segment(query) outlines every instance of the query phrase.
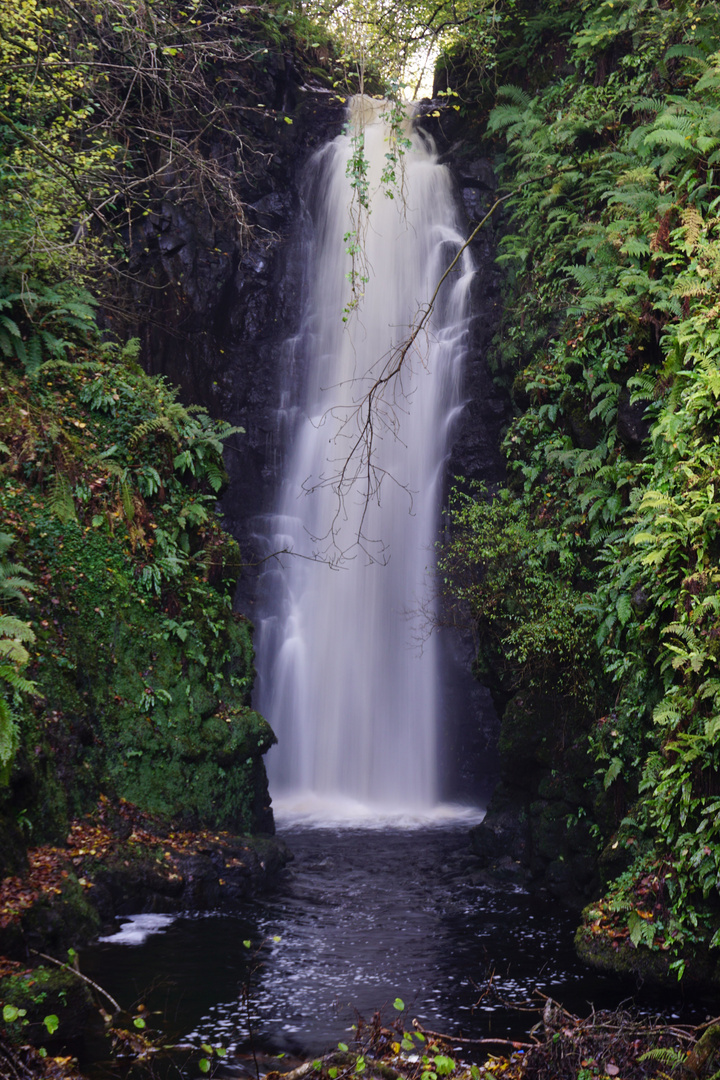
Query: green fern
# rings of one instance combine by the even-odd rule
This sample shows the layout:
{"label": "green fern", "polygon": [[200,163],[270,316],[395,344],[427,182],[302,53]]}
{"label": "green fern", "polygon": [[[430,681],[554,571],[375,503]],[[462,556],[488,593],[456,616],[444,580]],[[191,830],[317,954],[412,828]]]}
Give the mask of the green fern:
{"label": "green fern", "polygon": [[686,1060],[687,1054],[684,1050],[671,1047],[655,1047],[642,1054],[637,1060],[640,1062],[651,1061],[655,1061],[673,1072],[680,1072]]}
{"label": "green fern", "polygon": [[[35,641],[35,635],[29,623],[0,610],[0,784],[7,783],[11,764],[19,743],[18,725],[11,703],[25,695],[37,695],[35,684],[25,678],[22,673],[29,662],[30,655],[26,646]],[[7,556],[15,538],[10,533],[0,533],[0,604],[4,607],[14,602],[25,600],[24,591],[32,587],[25,568],[9,560]]]}
{"label": "green fern", "polygon": [[69,482],[66,476],[61,473],[56,473],[50,485],[48,505],[50,512],[56,515],[62,523],[77,522],[77,513]]}
{"label": "green fern", "polygon": [[152,434],[163,432],[168,435],[179,445],[180,443],[180,434],[177,429],[176,423],[166,415],[161,415],[145,421],[136,427],[131,434],[128,440],[128,444],[131,449],[146,439]]}

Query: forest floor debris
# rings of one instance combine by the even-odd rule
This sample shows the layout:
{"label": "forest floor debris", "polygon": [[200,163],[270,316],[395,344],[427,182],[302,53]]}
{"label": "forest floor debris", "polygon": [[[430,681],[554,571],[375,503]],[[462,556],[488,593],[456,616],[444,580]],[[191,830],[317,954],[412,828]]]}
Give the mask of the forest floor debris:
{"label": "forest floor debris", "polygon": [[195,906],[203,906],[198,890],[200,880],[212,903],[247,895],[286,861],[287,855],[281,842],[272,838],[261,840],[242,837],[220,830],[174,828],[171,823],[144,812],[122,799],[112,801],[101,795],[94,812],[72,822],[65,845],[44,845],[28,849],[28,870],[0,881],[0,930],[19,925],[35,905],[61,897],[70,882],[76,882],[93,905],[93,890],[103,891],[102,919],[113,913],[113,888],[124,887],[139,874],[147,893],[151,874],[154,891],[164,895],[170,907],[183,906],[189,898]]}
{"label": "forest floor debris", "polygon": [[357,1049],[350,1052],[342,1043],[338,1051],[283,1074],[268,1074],[265,1080],[300,1080],[309,1075],[321,1080],[344,1080],[362,1073],[377,1080],[489,1080],[498,1076],[510,1080],[690,1080],[720,1075],[717,1070],[720,1045],[720,1017],[696,1026],[668,1023],[659,1018],[641,1017],[627,1010],[593,1012],[586,1018],[577,1017],[552,1000],[539,995],[541,1005],[530,1007],[540,1015],[525,1041],[501,1038],[465,1038],[429,1031],[413,1020],[411,1031],[404,1028],[400,1019],[388,1028],[377,1013],[369,1025],[358,1024]]}
{"label": "forest floor debris", "polygon": [[[594,1012],[580,1019],[547,996],[538,994],[535,1001],[521,1010],[538,1016],[524,1039],[459,1037],[429,1030],[413,1019],[410,1023],[400,998],[394,1004],[400,1014],[389,1024],[378,1011],[369,1022],[359,1017],[353,1039],[324,1055],[302,1062],[288,1071],[268,1070],[268,1064],[279,1065],[279,1059],[266,1059],[252,1046],[252,1056],[219,1047],[172,1046],[162,1031],[137,1026],[138,1017],[125,1016],[127,1031],[117,1015],[107,1030],[118,1060],[106,1062],[109,1076],[147,1080],[157,1077],[159,1061],[172,1057],[179,1077],[195,1077],[198,1071],[218,1080],[255,1073],[257,1080],[515,1080],[715,1080],[720,1074],[720,1016],[695,1026],[667,1022],[660,1018],[643,1017],[627,1009]],[[25,1080],[84,1080],[76,1060],[68,1056],[51,1056],[27,1046],[16,1046],[0,1031],[0,1075]],[[111,1018],[99,1006],[108,1026]]]}

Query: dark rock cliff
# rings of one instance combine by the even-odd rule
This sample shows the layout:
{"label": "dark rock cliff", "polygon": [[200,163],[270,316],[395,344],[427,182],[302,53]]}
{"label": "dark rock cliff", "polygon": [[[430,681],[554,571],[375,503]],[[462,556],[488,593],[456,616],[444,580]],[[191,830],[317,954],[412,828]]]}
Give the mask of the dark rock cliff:
{"label": "dark rock cliff", "polygon": [[[211,413],[245,429],[226,443],[225,461],[230,481],[222,501],[224,523],[239,542],[243,562],[236,601],[239,610],[253,618],[257,580],[264,554],[262,515],[270,510],[279,485],[283,456],[277,413],[288,339],[298,328],[305,270],[302,255],[302,177],[304,166],[315,149],[340,132],[345,119],[342,101],[316,78],[308,79],[291,56],[273,57],[257,95],[267,102],[281,102],[293,123],[269,123],[251,133],[266,166],[237,181],[250,229],[248,242],[242,243],[232,222],[218,221],[202,203],[179,199],[171,186],[159,194],[155,211],[145,216],[140,233],[129,239],[131,249],[129,298],[135,311],[124,319],[124,330],[141,338],[144,367],[180,385],[183,401],[204,404]],[[493,218],[478,234],[472,246],[477,270],[473,286],[463,413],[459,419],[447,474],[498,483],[504,473],[498,443],[509,414],[508,395],[496,386],[485,361],[500,309],[499,279],[493,264],[496,222]],[[462,762],[459,778],[456,770],[447,797],[489,796],[495,778],[498,723],[488,692],[470,677],[474,649],[470,640],[448,634],[446,642],[449,705],[444,742],[445,762]],[[440,159],[449,165],[457,181],[458,202],[469,234],[494,202],[494,176],[490,163],[463,143],[462,122],[455,112],[426,102],[421,105],[419,123],[434,139]],[[209,149],[218,159],[230,153],[230,147],[220,144]]]}

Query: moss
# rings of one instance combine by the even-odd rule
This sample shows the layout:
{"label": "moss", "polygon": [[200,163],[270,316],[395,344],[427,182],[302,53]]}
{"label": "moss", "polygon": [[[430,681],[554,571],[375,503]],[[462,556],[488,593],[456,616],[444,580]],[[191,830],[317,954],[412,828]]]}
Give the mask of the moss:
{"label": "moss", "polygon": [[45,1016],[54,1015],[58,1020],[58,1032],[65,1039],[82,1036],[86,1027],[88,1014],[95,1008],[87,984],[71,970],[41,966],[15,975],[11,975],[0,980],[0,1003],[25,1011],[25,1015],[6,1025],[6,1029],[14,1041],[39,1045],[48,1041],[48,1030],[44,1022]]}
{"label": "moss", "polygon": [[[628,939],[614,939],[602,932],[594,933],[588,926],[580,925],[575,936],[575,947],[580,960],[603,973],[625,976],[651,984],[665,986],[676,986],[678,981],[677,973],[670,969],[670,964],[679,958],[675,953],[652,950],[643,945],[634,947]],[[720,962],[705,951],[685,956],[684,984],[720,987]],[[591,915],[593,909],[591,904],[584,912],[585,917]]]}
{"label": "moss", "polygon": [[240,833],[253,831],[252,805],[258,757],[274,742],[274,736],[268,724],[254,711],[242,708],[225,716],[215,715],[198,724],[191,715],[168,725],[160,734],[152,722],[136,725],[137,738],[129,752],[112,757],[110,762],[116,789],[131,802],[151,812],[204,821],[218,828],[227,828]]}
{"label": "moss", "polygon": [[516,694],[509,702],[502,716],[502,724],[499,739],[499,750],[503,759],[512,764],[513,770],[517,768],[519,762],[525,762],[531,766],[548,766],[552,760],[553,742],[545,725],[538,722],[538,702],[532,692]]}
{"label": "moss", "polygon": [[59,896],[49,895],[42,896],[23,917],[23,929],[26,945],[63,957],[69,948],[78,943],[92,939],[99,931],[100,921],[97,912],[89,901],[77,879],[70,875]]}
{"label": "moss", "polygon": [[[0,510],[15,535],[14,553],[34,582],[29,614],[37,637],[28,673],[42,696],[24,700],[20,743],[7,800],[13,814],[22,809],[34,843],[63,840],[70,820],[88,811],[101,793],[123,797],[152,812],[239,831],[272,828],[266,808],[255,814],[266,781],[261,757],[275,739],[266,723],[248,708],[254,672],[250,623],[231,611],[229,564],[239,565],[237,546],[208,511],[222,475],[219,451],[214,464],[206,449],[193,465],[191,448],[177,456],[177,446],[204,446],[212,427],[179,408],[166,381],[145,376],[132,362],[98,363],[92,373],[67,368],[53,385],[18,384],[16,395],[0,402],[0,432],[13,430],[20,455],[24,442],[39,435],[25,431],[16,398],[32,408],[38,431],[62,420],[64,431],[83,430],[83,439],[68,434],[62,446],[63,458],[51,466],[72,472],[75,494],[61,502],[44,484],[37,440],[33,465],[0,482]],[[118,487],[116,473],[102,474],[106,455],[131,478]],[[115,409],[117,386],[123,394],[122,409]],[[46,456],[58,453],[54,444],[43,444]],[[203,490],[199,469],[209,469]]]}
{"label": "moss", "polygon": [[540,800],[530,804],[530,815],[535,853],[545,861],[551,863],[567,849],[569,828],[568,822],[573,808],[567,803],[562,801],[550,802]]}

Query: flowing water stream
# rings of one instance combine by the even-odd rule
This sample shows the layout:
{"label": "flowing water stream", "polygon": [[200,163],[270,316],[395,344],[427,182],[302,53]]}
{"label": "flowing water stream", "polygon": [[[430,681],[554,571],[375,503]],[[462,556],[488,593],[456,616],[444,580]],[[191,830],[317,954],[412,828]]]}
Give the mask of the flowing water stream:
{"label": "flowing water stream", "polygon": [[[164,1028],[183,1043],[220,1045],[230,1050],[230,1065],[238,1068],[254,1049],[263,1055],[316,1055],[350,1039],[359,1014],[369,1021],[377,1009],[391,1022],[397,1017],[392,1004],[398,996],[406,1005],[405,1024],[416,1018],[428,1029],[474,1038],[506,1036],[522,1039],[539,1016],[510,1009],[484,993],[490,974],[502,1000],[520,1005],[537,1004],[536,989],[552,997],[577,1014],[587,1015],[591,1008],[614,1007],[638,988],[586,970],[573,951],[574,915],[514,888],[494,889],[472,881],[464,867],[469,819],[437,818],[356,825],[281,822],[281,831],[296,855],[280,891],[232,910],[119,920],[118,932],[81,954],[81,968],[124,1004],[139,1001],[162,1012]],[[681,1016],[681,1003],[670,1009],[664,1000],[665,1015]],[[647,1011],[659,1004],[646,995],[641,1002]]]}

